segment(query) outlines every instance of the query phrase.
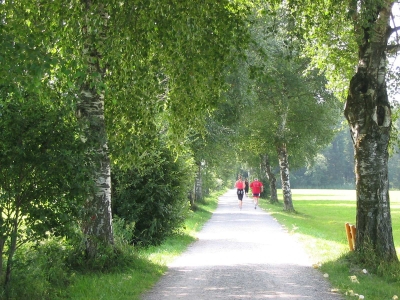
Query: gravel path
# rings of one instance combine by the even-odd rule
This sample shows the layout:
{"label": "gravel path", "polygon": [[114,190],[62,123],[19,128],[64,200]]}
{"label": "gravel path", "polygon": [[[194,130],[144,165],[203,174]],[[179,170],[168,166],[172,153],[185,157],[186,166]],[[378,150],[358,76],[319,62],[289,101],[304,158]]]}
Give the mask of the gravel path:
{"label": "gravel path", "polygon": [[219,205],[212,217],[198,234],[198,241],[194,242],[185,252],[169,265],[168,271],[154,287],[154,288],[141,298],[144,300],[179,299],[201,300],[220,299],[306,299],[335,300],[344,299],[339,295],[330,292],[331,288],[319,270],[312,269],[312,263],[296,240],[291,236],[268,214],[259,208],[255,209],[250,198],[244,199],[243,209],[239,211],[235,190],[230,190],[219,199]]}

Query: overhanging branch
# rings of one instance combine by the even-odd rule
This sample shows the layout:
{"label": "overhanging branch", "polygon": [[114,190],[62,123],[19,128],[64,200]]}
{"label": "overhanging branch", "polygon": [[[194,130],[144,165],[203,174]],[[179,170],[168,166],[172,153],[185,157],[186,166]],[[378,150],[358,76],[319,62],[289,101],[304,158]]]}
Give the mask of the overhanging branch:
{"label": "overhanging branch", "polygon": [[393,45],[388,45],[386,49],[388,53],[393,54],[397,52],[399,49],[400,51],[400,44],[395,44]]}
{"label": "overhanging branch", "polygon": [[389,35],[393,35],[391,34],[396,33],[400,30],[400,26],[396,26],[398,27],[394,27],[390,29]]}

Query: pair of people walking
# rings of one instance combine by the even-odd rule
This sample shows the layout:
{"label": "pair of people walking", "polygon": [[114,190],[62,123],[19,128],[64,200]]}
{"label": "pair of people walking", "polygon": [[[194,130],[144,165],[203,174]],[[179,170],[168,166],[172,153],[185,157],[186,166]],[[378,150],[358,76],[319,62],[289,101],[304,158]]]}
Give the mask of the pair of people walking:
{"label": "pair of people walking", "polygon": [[251,184],[249,185],[247,179],[243,181],[241,176],[238,177],[240,178],[236,181],[235,186],[237,189],[237,193],[239,204],[240,211],[242,208],[243,196],[248,194],[248,191],[249,187],[252,191],[253,198],[254,204],[254,208],[256,209],[258,205],[260,195],[263,191],[263,186],[262,182],[258,181],[258,178],[255,178],[253,182],[249,183]]}

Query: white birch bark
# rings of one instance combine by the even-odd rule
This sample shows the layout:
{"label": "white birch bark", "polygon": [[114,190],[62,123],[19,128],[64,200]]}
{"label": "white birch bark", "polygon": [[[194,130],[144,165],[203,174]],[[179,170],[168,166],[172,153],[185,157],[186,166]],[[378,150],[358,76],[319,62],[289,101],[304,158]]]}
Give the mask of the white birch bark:
{"label": "white birch bark", "polygon": [[111,205],[111,173],[110,160],[108,156],[108,150],[106,128],[104,113],[104,91],[101,89],[104,72],[100,67],[101,55],[96,47],[96,42],[100,41],[105,38],[105,31],[107,18],[103,11],[101,6],[97,7],[97,12],[101,17],[103,23],[94,28],[91,19],[91,1],[87,0],[82,2],[86,6],[87,16],[86,23],[83,28],[84,46],[83,52],[84,60],[87,64],[87,78],[85,82],[81,87],[81,91],[77,107],[77,115],[80,119],[84,127],[85,136],[83,138],[89,146],[95,158],[95,163],[94,181],[95,189],[92,194],[88,196],[85,212],[85,217],[82,228],[86,238],[86,250],[89,257],[95,257],[99,245],[108,245],[113,244],[113,235]]}
{"label": "white birch bark", "polygon": [[277,140],[281,142],[276,142],[276,148],[279,162],[282,190],[283,194],[284,210],[289,211],[294,211],[294,206],[293,206],[291,189],[290,185],[289,168],[288,155],[286,145],[283,141],[285,140],[285,133],[287,120],[288,108],[287,106],[284,111],[281,115],[281,122],[279,126],[277,136]]}
{"label": "white birch bark", "polygon": [[357,71],[350,82],[349,93],[345,108],[345,116],[348,121],[353,142],[355,159],[356,188],[357,202],[356,241],[355,250],[361,252],[368,252],[372,249],[378,258],[385,261],[398,261],[393,239],[390,209],[388,171],[388,146],[391,128],[391,112],[385,79],[386,71],[386,47],[389,35],[390,1],[387,1],[386,6],[379,7],[376,11],[375,20],[370,20],[370,27],[355,28],[362,37],[359,47],[359,61]]}
{"label": "white birch bark", "polygon": [[293,206],[291,189],[290,184],[289,168],[288,157],[286,146],[283,142],[277,148],[279,162],[281,179],[282,189],[283,194],[284,210],[289,211],[294,211],[294,206]]}

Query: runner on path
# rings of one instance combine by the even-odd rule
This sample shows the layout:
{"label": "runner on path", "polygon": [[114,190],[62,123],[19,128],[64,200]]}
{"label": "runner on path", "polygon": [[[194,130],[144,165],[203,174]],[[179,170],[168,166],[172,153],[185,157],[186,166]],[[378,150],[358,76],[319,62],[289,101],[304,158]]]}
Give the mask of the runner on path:
{"label": "runner on path", "polygon": [[245,193],[246,197],[249,191],[249,182],[247,178],[245,180]]}
{"label": "runner on path", "polygon": [[244,194],[245,182],[243,181],[241,176],[240,175],[237,181],[236,180],[235,187],[237,188],[238,204],[241,211],[242,208],[242,202]]}
{"label": "runner on path", "polygon": [[[239,299],[297,299],[340,300],[344,299],[340,295],[330,292],[331,287],[320,271],[312,268],[312,263],[294,237],[290,236],[270,215],[261,210],[253,210],[250,205],[244,205],[243,210],[239,212],[232,203],[236,203],[237,199],[236,190],[232,189],[220,197],[218,206],[212,217],[198,234],[198,240],[191,245],[185,252],[169,265],[168,271],[150,291],[142,296],[142,300],[186,299],[190,300]],[[243,201],[251,201],[248,197]]]}
{"label": "runner on path", "polygon": [[258,178],[255,178],[253,182],[250,183],[250,187],[252,190],[253,197],[254,203],[254,209],[256,209],[258,205],[259,197],[260,197],[262,192],[263,192],[263,186],[262,182],[258,181]]}

